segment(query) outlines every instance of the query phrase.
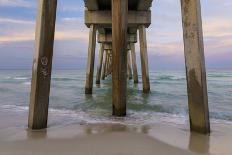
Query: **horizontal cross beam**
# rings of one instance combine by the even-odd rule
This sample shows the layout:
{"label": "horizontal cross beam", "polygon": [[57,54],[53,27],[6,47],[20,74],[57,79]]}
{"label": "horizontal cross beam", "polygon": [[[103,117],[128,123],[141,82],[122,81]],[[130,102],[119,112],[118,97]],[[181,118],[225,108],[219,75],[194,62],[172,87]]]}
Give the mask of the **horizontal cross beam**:
{"label": "horizontal cross beam", "polygon": [[[106,50],[112,50],[112,43],[104,43],[103,45],[103,49]],[[128,50],[132,49],[130,48],[130,44],[127,45],[127,50]]]}
{"label": "horizontal cross beam", "polygon": [[[98,36],[98,43],[112,43],[112,34],[103,34],[99,33]],[[135,34],[128,34],[127,37],[127,42],[130,43],[136,43],[137,41],[137,33]]]}
{"label": "horizontal cross beam", "polygon": [[[88,11],[86,8],[85,13],[85,23],[87,27],[90,27],[91,24],[96,25],[100,27],[112,27],[112,16],[111,11]],[[144,25],[145,27],[149,27],[151,23],[151,12],[150,10],[148,11],[129,11],[128,14],[128,27],[137,27],[140,25]]]}

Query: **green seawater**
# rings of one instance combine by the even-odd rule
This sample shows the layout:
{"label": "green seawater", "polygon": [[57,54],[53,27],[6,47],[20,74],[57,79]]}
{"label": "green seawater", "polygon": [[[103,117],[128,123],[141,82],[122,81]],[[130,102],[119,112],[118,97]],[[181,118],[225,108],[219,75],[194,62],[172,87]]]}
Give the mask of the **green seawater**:
{"label": "green seawater", "polygon": [[[151,94],[142,94],[142,78],[139,74],[139,84],[134,84],[132,80],[128,80],[127,100],[127,117],[121,120],[126,121],[133,123],[148,121],[152,122],[157,121],[157,118],[178,123],[188,121],[188,115],[187,92],[186,80],[184,71],[151,71],[150,74]],[[101,81],[101,85],[94,85],[93,95],[84,95],[85,74],[85,70],[54,70],[52,76],[50,99],[50,106],[49,104],[50,113],[55,113],[58,115],[64,115],[78,121],[90,122],[113,121],[116,119],[111,116],[112,110],[112,101],[111,76],[107,77],[105,81]],[[14,111],[15,113],[19,113],[23,111],[27,112],[28,108],[30,91],[31,71],[29,70],[0,70],[0,109],[3,111]],[[212,120],[232,122],[232,71],[224,71],[217,70],[213,71],[208,71],[207,75],[210,116]]]}

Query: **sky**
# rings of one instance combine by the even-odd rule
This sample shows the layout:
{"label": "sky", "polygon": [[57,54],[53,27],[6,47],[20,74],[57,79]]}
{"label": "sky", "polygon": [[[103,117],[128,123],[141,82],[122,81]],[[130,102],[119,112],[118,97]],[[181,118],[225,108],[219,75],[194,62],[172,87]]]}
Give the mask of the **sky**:
{"label": "sky", "polygon": [[[37,11],[37,0],[0,0],[0,69],[31,69],[34,50],[35,26],[35,22]],[[181,18],[180,0],[154,0],[153,5],[151,9],[152,13],[152,24],[147,30],[147,37],[149,61],[149,68],[152,70],[184,69],[184,54],[183,37]],[[88,29],[84,23],[84,4],[83,0],[58,0],[56,28],[54,50],[53,68],[58,69],[85,69],[86,67],[88,40]],[[206,65],[207,69],[232,69],[232,0],[201,0],[205,51]],[[139,45],[136,43],[136,50],[138,65],[140,69],[139,56]],[[99,47],[97,44],[96,51],[96,61]]]}

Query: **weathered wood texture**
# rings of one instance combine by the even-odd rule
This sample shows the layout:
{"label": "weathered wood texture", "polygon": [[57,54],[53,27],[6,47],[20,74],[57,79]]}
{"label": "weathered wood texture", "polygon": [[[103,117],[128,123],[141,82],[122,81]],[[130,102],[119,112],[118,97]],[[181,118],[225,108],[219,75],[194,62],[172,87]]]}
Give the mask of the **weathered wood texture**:
{"label": "weathered wood texture", "polygon": [[112,50],[112,43],[104,43],[103,46],[104,50],[108,50],[106,51],[111,50]]}
{"label": "weathered wood texture", "polygon": [[103,44],[100,44],[99,52],[98,59],[98,64],[96,78],[96,84],[100,84],[101,77],[102,65],[103,67],[102,63],[103,64],[102,60],[103,60],[104,49],[103,48]]}
{"label": "weathered wood texture", "polygon": [[[110,43],[111,45],[112,41],[112,34],[103,34],[99,33],[98,36],[98,43]],[[130,43],[136,43],[137,41],[137,34],[128,34],[127,39],[128,37],[127,42]]]}
{"label": "weathered wood texture", "polygon": [[120,116],[125,116],[126,114],[126,106],[127,98],[126,100],[127,92],[127,41],[127,37],[128,15],[128,1],[122,0],[112,0],[112,33],[113,55],[113,62],[112,83],[112,93],[113,111],[113,115]]}
{"label": "weathered wood texture", "polygon": [[196,131],[202,133],[209,133],[210,131],[209,113],[208,106],[207,87],[206,76],[205,65],[204,54],[203,35],[202,28],[201,13],[200,0],[181,0],[182,13],[182,17],[184,36],[183,34],[184,40],[185,53],[186,69],[187,79],[188,93],[189,113],[191,130]]}
{"label": "weathered wood texture", "polygon": [[99,9],[98,4],[98,0],[84,0],[85,7],[86,7],[90,10],[98,10]]}
{"label": "weathered wood texture", "polygon": [[109,74],[109,65],[110,61],[109,63],[110,60],[109,49],[107,55],[107,59],[106,72],[106,76],[110,75]]}
{"label": "weathered wood texture", "polygon": [[137,7],[137,10],[141,10],[139,11],[144,10],[148,10],[152,5],[152,1],[154,0],[139,0]]}
{"label": "weathered wood texture", "polygon": [[[84,0],[85,4],[85,5],[88,9],[89,10],[111,10],[112,6],[111,8],[111,0]],[[152,3],[153,0],[128,0],[128,9],[131,10],[147,10],[151,7]]]}
{"label": "weathered wood texture", "polygon": [[127,60],[127,62],[128,66],[127,64],[128,69],[127,67],[128,71],[128,77],[131,81],[132,77],[132,71],[131,64],[130,51],[128,51]]}
{"label": "weathered wood texture", "polygon": [[107,50],[104,50],[103,64],[103,68],[101,78],[103,80],[105,80],[106,71],[106,67],[107,55]]}
{"label": "weathered wood texture", "polygon": [[[105,43],[103,44],[104,46],[103,45],[104,50],[109,50],[111,53],[112,49],[112,43]],[[127,50],[130,50],[130,44],[127,44]]]}
{"label": "weathered wood texture", "polygon": [[143,86],[143,92],[145,93],[149,93],[150,91],[150,87],[149,74],[148,63],[147,46],[146,33],[146,29],[144,25],[141,25],[139,28],[139,33],[140,47],[141,63],[142,76]]}
{"label": "weathered wood texture", "polygon": [[[98,25],[102,27],[111,27],[112,23],[112,16],[110,11],[91,11],[85,10],[85,23],[88,28],[91,24]],[[129,11],[128,14],[128,27],[136,27],[142,24],[146,26],[147,27],[149,27],[151,23],[151,11],[149,10],[147,11]]]}
{"label": "weathered wood texture", "polygon": [[57,0],[49,0],[51,1],[43,0],[38,0],[38,11],[36,27],[36,32],[35,53],[33,63],[32,74],[31,91],[30,98],[29,113],[28,124],[29,128],[34,129],[42,129],[47,127],[48,110],[49,104],[50,84],[51,78],[52,62],[53,50],[54,38],[55,26],[56,14]]}
{"label": "weathered wood texture", "polygon": [[91,25],[89,35],[89,40],[88,55],[87,70],[86,77],[85,94],[92,94],[93,81],[94,67],[95,55],[96,39],[96,27],[95,25]]}
{"label": "weathered wood texture", "polygon": [[134,43],[131,43],[130,45],[131,51],[132,65],[133,71],[133,75],[134,83],[138,83],[138,77],[137,66],[136,55],[135,51],[135,47]]}
{"label": "weathered wood texture", "polygon": [[110,53],[109,55],[109,62],[108,75],[112,74],[111,73],[112,67],[112,57]]}

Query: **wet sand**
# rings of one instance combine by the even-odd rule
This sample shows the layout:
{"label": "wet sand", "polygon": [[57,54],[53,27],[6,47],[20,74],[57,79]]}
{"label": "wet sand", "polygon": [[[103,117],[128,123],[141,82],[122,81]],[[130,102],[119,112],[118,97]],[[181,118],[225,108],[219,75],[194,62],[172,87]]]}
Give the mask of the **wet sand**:
{"label": "wet sand", "polygon": [[61,117],[51,116],[48,129],[39,131],[32,131],[27,129],[26,124],[26,114],[4,113],[1,112],[0,117],[0,154],[14,155],[49,154],[53,155],[58,154],[93,155],[170,155],[196,155],[201,154],[224,155],[232,155],[232,125],[215,123],[212,126],[212,134],[209,136],[204,136],[194,133],[190,134],[189,130],[186,125],[178,125],[163,123],[158,123],[146,125],[128,125],[117,123],[96,123],[92,124],[78,123],[68,123]]}

